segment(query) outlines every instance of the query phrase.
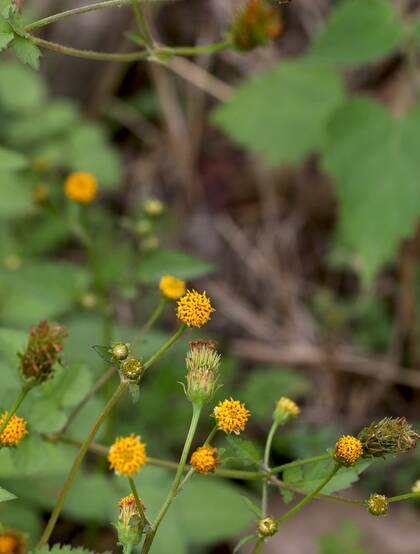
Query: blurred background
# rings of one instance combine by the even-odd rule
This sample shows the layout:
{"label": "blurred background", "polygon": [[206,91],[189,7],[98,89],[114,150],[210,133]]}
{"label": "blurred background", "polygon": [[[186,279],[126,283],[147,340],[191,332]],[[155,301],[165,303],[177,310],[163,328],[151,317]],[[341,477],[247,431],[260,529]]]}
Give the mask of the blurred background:
{"label": "blurred background", "polygon": [[[208,292],[217,310],[210,325],[196,336],[218,340],[223,357],[223,388],[217,398],[233,395],[246,403],[253,415],[248,434],[262,444],[275,401],[282,395],[293,397],[302,407],[302,416],[276,437],[273,450],[275,464],[324,452],[343,433],[357,433],[367,422],[387,416],[405,416],[418,427],[420,419],[420,167],[418,155],[420,129],[418,60],[420,1],[294,0],[285,5],[272,4],[282,17],[281,35],[264,47],[247,53],[230,50],[198,57],[174,58],[166,63],[113,63],[82,60],[43,50],[39,73],[3,53],[0,59],[0,146],[21,153],[30,163],[23,169],[0,164],[0,348],[4,362],[17,365],[15,353],[30,325],[46,318],[62,322],[71,332],[63,356],[77,374],[76,392],[26,408],[38,433],[15,460],[0,451],[0,477],[21,499],[0,508],[0,521],[36,536],[51,507],[51,501],[75,452],[74,447],[44,445],[41,435],[59,430],[66,413],[104,368],[90,346],[112,339],[131,340],[159,300],[155,284],[162,274],[171,273]],[[419,502],[395,503],[388,518],[372,518],[359,508],[318,501],[295,517],[266,547],[267,553],[300,554],[415,554],[419,552]],[[252,528],[253,517],[241,499],[241,492],[257,493],[244,484],[200,480],[184,492],[164,528],[157,553],[225,554],[233,551],[232,538]],[[116,434],[138,429],[152,456],[176,460],[190,410],[176,382],[184,377],[185,340],[145,380],[139,405],[122,407],[97,440],[108,445]],[[108,522],[116,518],[115,499],[125,492],[122,484],[105,478],[104,462],[93,456],[77,483],[53,537],[55,541],[82,544],[99,551],[118,549]],[[145,7],[155,41],[171,46],[207,44],[221,39],[245,0],[158,1]],[[86,50],[129,52],[137,48],[126,35],[136,30],[132,11],[127,7],[95,12],[59,22],[34,33],[48,40]],[[100,194],[88,217],[96,239],[97,283],[88,273],[85,254],[63,218],[67,207],[61,191],[64,177],[71,170],[91,171],[99,178]],[[376,463],[347,495],[363,499],[372,491],[390,495],[408,491],[420,477],[420,455],[415,453]],[[152,467],[138,480],[152,513],[167,488],[170,474]],[[88,2],[60,0],[22,0],[23,13],[29,21]],[[140,353],[147,357],[174,329],[174,315],[169,309],[159,327],[145,336]],[[80,439],[104,400],[100,396],[74,421],[70,435]],[[5,371],[0,400],[4,403],[17,383]],[[273,490],[271,511],[276,515],[285,510],[281,495]],[[111,310],[104,314],[101,295],[105,294]],[[157,212],[150,208],[150,199],[159,199]]]}

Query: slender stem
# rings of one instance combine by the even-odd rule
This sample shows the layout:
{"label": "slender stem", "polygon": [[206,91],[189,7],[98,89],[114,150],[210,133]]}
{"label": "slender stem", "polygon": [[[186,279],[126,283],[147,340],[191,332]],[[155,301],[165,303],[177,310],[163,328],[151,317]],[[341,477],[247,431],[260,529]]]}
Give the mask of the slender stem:
{"label": "slender stem", "polygon": [[153,51],[157,54],[163,54],[183,56],[192,56],[202,54],[209,54],[218,52],[229,48],[232,46],[232,42],[230,40],[226,40],[220,42],[207,45],[197,46],[164,47],[158,47]]}
{"label": "slender stem", "polygon": [[315,463],[319,461],[327,460],[331,458],[331,454],[329,453],[320,455],[300,460],[298,460],[277,466],[271,469],[270,472],[272,474],[277,474],[283,472],[284,470],[296,467],[303,465]]}
{"label": "slender stem", "polygon": [[[35,382],[31,381],[24,384],[14,403],[8,412],[8,415],[0,426],[0,436],[4,430],[7,426],[11,418],[13,417],[24,400],[29,391],[35,386]],[[0,449],[2,446],[0,442]]]}
{"label": "slender stem", "polygon": [[63,506],[64,501],[69,491],[79,467],[83,460],[85,455],[89,448],[90,444],[94,438],[102,424],[114,406],[122,396],[127,388],[127,384],[121,383],[102,410],[81,446],[57,499],[55,506],[45,529],[38,544],[38,548],[41,548],[47,544],[53,530],[60,514]]}
{"label": "slender stem", "polygon": [[132,348],[134,352],[139,345],[145,333],[149,331],[153,326],[162,314],[164,310],[168,303],[168,299],[162,296],[158,305],[149,318],[143,326],[138,334],[133,341]]}
{"label": "slender stem", "polygon": [[133,9],[137,22],[139,29],[146,46],[150,48],[153,47],[153,40],[149,28],[147,21],[144,15],[140,5],[140,0],[131,0]]}
{"label": "slender stem", "polygon": [[144,525],[151,525],[146,515],[141,501],[139,497],[137,489],[134,481],[132,477],[128,477],[128,479],[135,501],[138,512],[142,521]]}
{"label": "slender stem", "polygon": [[[188,471],[178,488],[178,492],[180,492],[185,485],[195,472],[194,468],[190,467]],[[204,445],[209,445],[214,437],[217,431],[218,431],[218,427],[219,426],[215,425],[209,434],[207,438],[204,443]]]}
{"label": "slender stem", "polygon": [[409,492],[411,493],[407,493],[400,495],[388,498],[388,502],[396,502],[411,499],[420,499],[420,492]]}
{"label": "slender stem", "polygon": [[211,431],[208,436],[204,443],[204,445],[210,445],[212,441],[218,430],[218,428],[217,424],[216,424]]}
{"label": "slender stem", "polygon": [[[265,471],[269,469],[269,465],[270,455],[273,439],[276,432],[279,426],[279,422],[274,421],[272,425],[268,434],[265,447],[264,456],[263,462]],[[263,518],[267,516],[268,502],[268,484],[267,479],[264,479],[262,485],[262,493],[261,510]]]}
{"label": "slender stem", "polygon": [[177,331],[160,349],[145,362],[144,367],[146,370],[175,342],[183,333],[187,327],[185,324],[182,324]]}
{"label": "slender stem", "polygon": [[119,7],[130,4],[132,0],[107,0],[105,1],[99,2],[85,6],[83,6],[55,14],[41,19],[26,26],[25,31],[29,32],[43,27],[69,17],[113,7]]}
{"label": "slender stem", "polygon": [[202,409],[202,405],[198,404],[193,404],[193,411],[189,430],[185,442],[175,477],[168,495],[155,520],[152,527],[146,537],[144,545],[142,550],[142,554],[146,554],[149,552],[158,528],[170,507],[177,494],[191,446],[196,430]]}
{"label": "slender stem", "polygon": [[103,374],[100,378],[94,385],[86,394],[83,398],[73,409],[70,413],[64,426],[55,435],[55,441],[68,430],[71,424],[78,414],[88,402],[105,383],[113,376],[116,371],[116,367],[111,367],[107,372]]}
{"label": "slender stem", "polygon": [[262,552],[264,545],[265,542],[264,539],[259,539],[256,544],[252,552],[252,554],[259,554]]}
{"label": "slender stem", "polygon": [[314,497],[323,489],[334,476],[341,467],[336,463],[331,471],[324,479],[313,491],[308,494],[297,504],[294,507],[281,517],[279,518],[278,523],[281,524],[283,523],[298,512]]}

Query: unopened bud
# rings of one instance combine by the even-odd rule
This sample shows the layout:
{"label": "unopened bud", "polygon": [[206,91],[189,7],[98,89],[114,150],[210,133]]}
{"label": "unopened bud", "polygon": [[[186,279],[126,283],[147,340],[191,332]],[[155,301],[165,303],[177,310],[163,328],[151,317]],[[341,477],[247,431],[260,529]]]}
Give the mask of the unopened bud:
{"label": "unopened bud", "polygon": [[187,382],[186,393],[191,402],[201,404],[208,402],[212,397],[216,389],[217,383],[219,376],[219,369],[221,358],[216,349],[216,344],[212,341],[201,341],[190,341],[190,349],[187,354],[186,361],[188,372],[186,378]]}
{"label": "unopened bud", "polygon": [[125,343],[119,342],[112,346],[110,352],[113,358],[118,361],[122,361],[126,359],[128,357],[129,353],[129,345]]}
{"label": "unopened bud", "polygon": [[292,400],[286,397],[281,397],[277,402],[273,417],[279,424],[285,424],[289,419],[297,417],[300,413],[300,409],[298,405]]}
{"label": "unopened bud", "polygon": [[143,362],[137,358],[131,357],[122,362],[120,368],[120,372],[122,380],[131,384],[138,384],[145,370]]}
{"label": "unopened bud", "polygon": [[265,538],[270,537],[276,534],[278,530],[278,523],[273,517],[267,517],[258,521],[258,532],[261,538]]}
{"label": "unopened bud", "polygon": [[152,217],[156,217],[161,216],[164,210],[164,205],[162,201],[156,198],[149,198],[143,202],[143,207],[144,211],[148,216]]}
{"label": "unopened bud", "polygon": [[370,498],[366,501],[366,505],[369,513],[375,516],[379,516],[386,515],[388,512],[389,506],[389,502],[386,496],[374,493],[376,494],[371,494]]}

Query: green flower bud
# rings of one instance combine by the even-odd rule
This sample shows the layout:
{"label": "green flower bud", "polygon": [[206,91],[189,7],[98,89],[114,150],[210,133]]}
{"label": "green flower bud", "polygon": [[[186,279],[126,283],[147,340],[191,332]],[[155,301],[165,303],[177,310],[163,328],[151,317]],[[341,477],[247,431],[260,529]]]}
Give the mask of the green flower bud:
{"label": "green flower bud", "polygon": [[366,501],[366,505],[369,513],[375,516],[379,516],[386,515],[388,512],[389,506],[389,502],[386,496],[374,493],[376,494],[371,494],[370,498]]}
{"label": "green flower bud", "polygon": [[124,360],[128,357],[129,353],[129,345],[125,343],[120,342],[115,344],[111,347],[110,352],[114,359],[119,361],[123,361]]}
{"label": "green flower bud", "polygon": [[187,382],[186,389],[186,393],[191,402],[201,404],[208,402],[212,397],[215,391],[219,375],[219,369],[221,358],[216,349],[216,344],[212,341],[201,341],[190,341],[190,349],[186,358],[186,363],[188,371],[186,378]]}
{"label": "green flower bud", "polygon": [[278,524],[276,520],[270,516],[265,518],[258,521],[258,532],[261,538],[265,538],[270,537],[276,534],[278,530]]}
{"label": "green flower bud", "polygon": [[131,357],[122,362],[120,369],[120,374],[122,380],[131,384],[138,384],[145,370],[143,362],[137,358]]}

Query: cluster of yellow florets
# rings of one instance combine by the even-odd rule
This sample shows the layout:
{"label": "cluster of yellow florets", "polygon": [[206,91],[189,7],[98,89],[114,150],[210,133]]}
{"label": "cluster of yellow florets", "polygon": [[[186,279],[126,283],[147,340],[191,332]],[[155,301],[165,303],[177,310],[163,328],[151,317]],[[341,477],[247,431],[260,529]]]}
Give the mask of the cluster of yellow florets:
{"label": "cluster of yellow florets", "polygon": [[211,304],[210,299],[206,296],[206,292],[200,293],[194,290],[188,292],[178,300],[177,318],[190,327],[201,327],[207,323],[211,318],[211,313],[215,311]]}
{"label": "cluster of yellow florets", "polygon": [[64,187],[65,195],[72,201],[83,204],[89,204],[95,199],[97,191],[97,183],[96,179],[92,174],[84,172],[76,172],[69,175],[66,180]]}
{"label": "cluster of yellow florets", "polygon": [[109,450],[108,456],[108,460],[110,463],[110,468],[114,470],[116,474],[130,477],[137,473],[146,462],[147,460],[146,455],[145,444],[141,442],[139,437],[133,434],[129,436],[117,438]]}
{"label": "cluster of yellow florets", "polygon": [[182,280],[170,275],[165,275],[160,279],[159,288],[163,296],[167,298],[172,300],[176,300],[183,296],[186,292],[186,283]]}
{"label": "cluster of yellow florets", "polygon": [[218,450],[208,445],[203,445],[195,450],[191,457],[190,462],[195,471],[202,474],[206,474],[214,470],[218,466],[219,462],[217,455]]}
{"label": "cluster of yellow florets", "polygon": [[351,435],[347,435],[342,437],[337,441],[335,450],[335,454],[337,461],[350,465],[354,464],[356,462],[362,457],[363,453],[363,447],[361,441],[357,438]]}
{"label": "cluster of yellow florets", "polygon": [[369,513],[373,515],[378,516],[387,515],[389,507],[389,502],[386,496],[375,493],[376,494],[371,494],[370,498],[368,499],[366,503]]}
{"label": "cluster of yellow florets", "polygon": [[214,409],[214,415],[217,422],[218,429],[223,431],[226,433],[233,433],[238,434],[245,429],[246,424],[251,414],[246,408],[244,404],[237,400],[230,398],[219,403]]}
{"label": "cluster of yellow florets", "polygon": [[298,405],[294,401],[289,398],[285,397],[281,397],[277,402],[276,407],[276,413],[280,416],[285,416],[290,418],[293,417],[297,417],[300,413],[300,409]]}
{"label": "cluster of yellow florets", "polygon": [[0,534],[0,554],[22,554],[26,551],[27,541],[24,535],[14,530],[4,529]]}
{"label": "cluster of yellow florets", "polygon": [[[13,415],[10,419],[5,428],[0,435],[0,445],[8,447],[15,446],[28,434],[26,422],[24,418]],[[8,416],[8,412],[4,412],[0,417],[0,426],[4,423]]]}

